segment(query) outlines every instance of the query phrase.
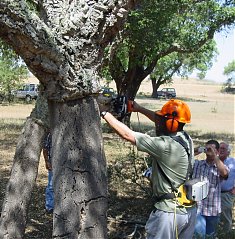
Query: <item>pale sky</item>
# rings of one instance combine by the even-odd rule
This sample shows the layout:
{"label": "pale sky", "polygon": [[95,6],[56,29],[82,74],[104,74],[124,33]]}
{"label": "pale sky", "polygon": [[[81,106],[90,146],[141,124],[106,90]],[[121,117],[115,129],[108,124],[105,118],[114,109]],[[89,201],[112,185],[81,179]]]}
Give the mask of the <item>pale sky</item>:
{"label": "pale sky", "polygon": [[212,69],[207,72],[205,79],[211,80],[222,83],[226,81],[227,80],[226,76],[223,75],[224,67],[228,65],[228,63],[235,59],[235,29],[232,29],[234,30],[230,30],[228,33],[224,32],[223,32],[216,34],[214,39],[216,40],[219,53],[220,54],[217,56],[217,60],[213,63]]}

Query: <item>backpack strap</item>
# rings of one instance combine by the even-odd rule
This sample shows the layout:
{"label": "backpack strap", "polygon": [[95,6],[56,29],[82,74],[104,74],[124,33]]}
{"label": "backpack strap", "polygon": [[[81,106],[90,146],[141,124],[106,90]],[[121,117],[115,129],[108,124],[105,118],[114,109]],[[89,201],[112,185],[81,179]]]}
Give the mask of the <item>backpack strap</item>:
{"label": "backpack strap", "polygon": [[189,163],[186,176],[186,180],[190,178],[191,178],[193,172],[192,161],[192,142],[189,136],[186,132],[183,131],[184,136],[185,136],[189,143],[190,149],[187,144],[181,136],[170,136],[171,138],[183,146],[186,151],[186,152],[188,156],[188,161]]}

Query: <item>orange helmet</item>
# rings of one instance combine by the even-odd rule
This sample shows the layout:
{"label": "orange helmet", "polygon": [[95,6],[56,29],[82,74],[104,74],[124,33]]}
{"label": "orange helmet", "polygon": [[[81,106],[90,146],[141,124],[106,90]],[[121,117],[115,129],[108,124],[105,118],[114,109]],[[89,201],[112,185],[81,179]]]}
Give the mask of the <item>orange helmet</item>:
{"label": "orange helmet", "polygon": [[[171,99],[164,105],[163,106],[161,110],[157,111],[156,110],[156,114],[164,117],[168,119],[172,119],[174,121],[171,121],[171,129],[173,126],[173,124],[175,120],[182,123],[190,123],[191,117],[190,109],[186,103],[180,100],[175,99]],[[170,130],[173,131],[177,131],[175,130]],[[178,123],[177,126],[178,128]],[[176,128],[175,126],[174,128]]]}

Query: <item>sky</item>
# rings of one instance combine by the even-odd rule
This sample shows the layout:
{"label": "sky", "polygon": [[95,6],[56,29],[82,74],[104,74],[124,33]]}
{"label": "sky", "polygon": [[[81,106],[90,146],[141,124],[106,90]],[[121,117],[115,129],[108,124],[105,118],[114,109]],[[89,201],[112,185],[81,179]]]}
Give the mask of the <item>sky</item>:
{"label": "sky", "polygon": [[215,81],[221,83],[222,83],[226,82],[227,78],[223,75],[224,67],[228,65],[228,63],[235,59],[235,29],[233,29],[226,33],[226,32],[217,33],[214,38],[217,44],[217,46],[219,54],[214,62],[212,67],[207,73],[205,79]]}

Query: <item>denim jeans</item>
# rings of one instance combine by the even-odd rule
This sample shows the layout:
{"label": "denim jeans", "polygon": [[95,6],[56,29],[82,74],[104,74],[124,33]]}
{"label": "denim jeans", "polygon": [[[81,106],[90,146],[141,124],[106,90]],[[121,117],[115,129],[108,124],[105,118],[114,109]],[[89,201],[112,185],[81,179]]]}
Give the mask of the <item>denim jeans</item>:
{"label": "denim jeans", "polygon": [[205,216],[198,214],[196,220],[195,231],[195,235],[200,237],[201,238],[215,238],[216,232],[218,226],[219,220],[219,215],[217,216]]}
{"label": "denim jeans", "polygon": [[52,184],[53,178],[53,173],[52,171],[48,171],[48,183],[46,189],[45,199],[46,203],[45,201],[46,210],[49,210],[54,209],[54,202],[53,187],[53,182]]}

